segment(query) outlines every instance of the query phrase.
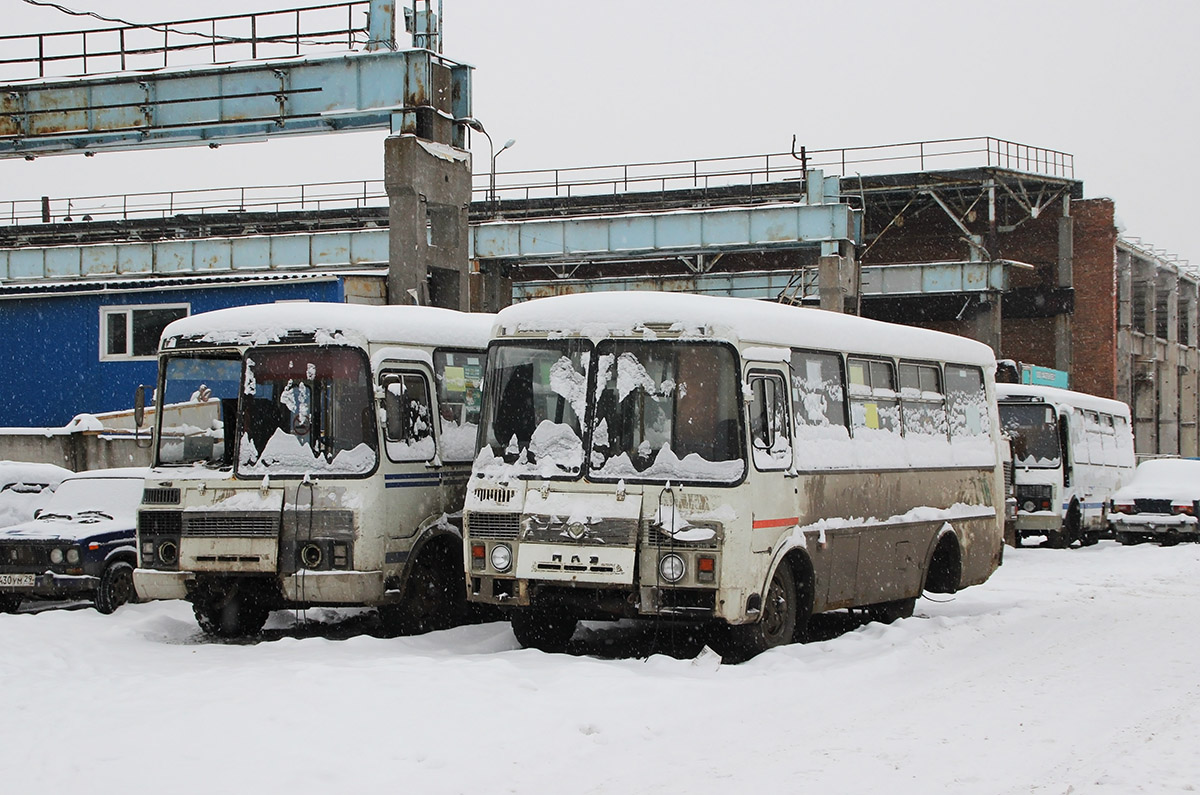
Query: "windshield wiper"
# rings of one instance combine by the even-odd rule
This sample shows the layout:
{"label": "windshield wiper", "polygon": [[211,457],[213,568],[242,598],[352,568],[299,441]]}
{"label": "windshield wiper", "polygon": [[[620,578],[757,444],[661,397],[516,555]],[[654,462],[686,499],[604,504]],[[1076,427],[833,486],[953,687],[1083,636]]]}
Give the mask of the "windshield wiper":
{"label": "windshield wiper", "polygon": [[91,509],[78,512],[78,516],[98,516],[112,521],[113,516],[103,511],[95,509]]}
{"label": "windshield wiper", "polygon": [[72,516],[68,514],[60,514],[47,512],[43,512],[38,515],[37,519],[58,519],[71,520]]}

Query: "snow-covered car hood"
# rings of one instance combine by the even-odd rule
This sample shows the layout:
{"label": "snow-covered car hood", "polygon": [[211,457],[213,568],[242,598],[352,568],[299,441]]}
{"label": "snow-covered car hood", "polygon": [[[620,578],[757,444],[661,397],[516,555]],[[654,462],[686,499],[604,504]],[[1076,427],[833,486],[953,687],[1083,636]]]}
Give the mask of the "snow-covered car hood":
{"label": "snow-covered car hood", "polygon": [[108,533],[129,532],[134,531],[134,524],[124,517],[120,520],[89,516],[82,519],[36,519],[6,528],[0,529],[0,543],[7,541],[76,541]]}
{"label": "snow-covered car hood", "polygon": [[1200,461],[1188,459],[1158,459],[1140,463],[1129,483],[1114,493],[1112,498],[1113,502],[1130,502],[1137,499],[1170,500],[1177,503],[1189,503],[1200,499]]}

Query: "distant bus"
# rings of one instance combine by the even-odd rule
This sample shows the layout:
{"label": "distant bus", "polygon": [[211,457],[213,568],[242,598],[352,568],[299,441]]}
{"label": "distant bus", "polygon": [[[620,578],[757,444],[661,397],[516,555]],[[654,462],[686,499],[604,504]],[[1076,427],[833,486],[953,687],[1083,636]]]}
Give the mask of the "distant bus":
{"label": "distant bus", "polygon": [[883,621],[909,616],[923,590],[945,593],[986,580],[1001,561],[1004,488],[990,348],[964,338],[811,309],[738,299],[636,291],[541,298],[499,312],[488,354],[479,444],[464,513],[468,599],[507,608],[519,643],[547,650],[564,649],[580,619],[631,617],[716,622],[726,653],[739,658],[803,637],[812,613],[861,606]]}
{"label": "distant bus", "polygon": [[425,307],[291,303],[236,308],[196,315],[168,324],[161,338],[153,464],[137,519],[139,562],[133,581],[142,598],[190,600],[202,630],[222,637],[257,633],[272,609],[356,605],[377,606],[387,625],[414,630],[448,625],[467,607],[462,585],[460,510],[475,445],[486,344],[493,317]]}
{"label": "distant bus", "polygon": [[1010,438],[1017,501],[1016,542],[1032,536],[1045,536],[1048,546],[1064,548],[1078,541],[1082,545],[1094,544],[1107,530],[1107,507],[1111,494],[1127,482],[1136,466],[1129,406],[1123,402],[1053,387],[1009,384],[997,384],[1002,429]]}

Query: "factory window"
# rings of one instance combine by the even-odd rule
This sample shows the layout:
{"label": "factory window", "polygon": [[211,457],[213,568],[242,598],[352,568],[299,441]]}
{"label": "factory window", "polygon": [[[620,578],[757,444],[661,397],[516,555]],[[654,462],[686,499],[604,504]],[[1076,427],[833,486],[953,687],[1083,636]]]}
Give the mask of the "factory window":
{"label": "factory window", "polygon": [[121,307],[102,307],[100,311],[100,357],[101,361],[153,359],[157,354],[160,336],[166,324],[189,315],[191,307],[187,304],[170,304],[166,305],[125,306]]}

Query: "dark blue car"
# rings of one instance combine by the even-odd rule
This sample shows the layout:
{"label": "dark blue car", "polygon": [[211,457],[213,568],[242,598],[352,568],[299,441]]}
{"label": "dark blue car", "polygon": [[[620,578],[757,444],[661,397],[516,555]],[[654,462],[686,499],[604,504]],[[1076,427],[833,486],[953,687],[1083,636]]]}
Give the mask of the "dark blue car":
{"label": "dark blue car", "polygon": [[33,520],[0,529],[0,612],[14,612],[26,601],[86,598],[93,600],[98,611],[108,614],[135,597],[131,574],[136,564],[136,510],[142,494],[146,469],[125,468],[85,472],[65,478]]}

